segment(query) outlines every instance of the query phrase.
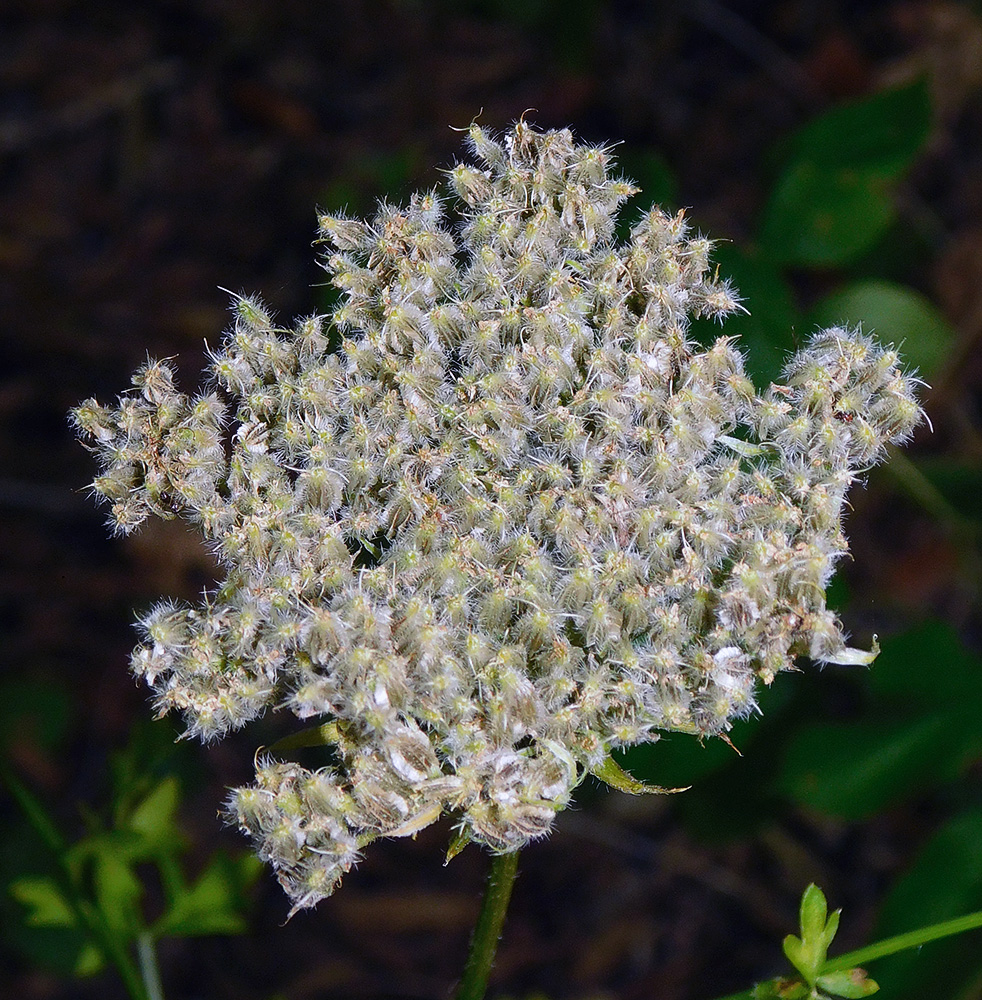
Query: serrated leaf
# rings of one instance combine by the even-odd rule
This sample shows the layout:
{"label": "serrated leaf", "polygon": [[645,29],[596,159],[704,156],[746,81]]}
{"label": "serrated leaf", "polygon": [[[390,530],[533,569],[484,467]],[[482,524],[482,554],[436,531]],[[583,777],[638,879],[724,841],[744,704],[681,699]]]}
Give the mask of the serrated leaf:
{"label": "serrated leaf", "polygon": [[910,84],[883,91],[853,102],[836,107],[807,123],[789,140],[788,151],[790,158],[809,161],[826,169],[859,168],[872,171],[883,177],[895,179],[907,170],[923,147],[929,135],[932,122],[931,98],[926,79],[920,79]]}
{"label": "serrated leaf", "polygon": [[879,990],[878,984],[867,976],[863,969],[855,968],[848,970],[843,970],[822,975],[816,980],[816,985],[827,993],[850,1000],[854,1000],[872,995]]}
{"label": "serrated leaf", "polygon": [[641,794],[672,794],[686,791],[688,788],[666,788],[659,786],[645,784],[632,776],[622,769],[613,758],[608,756],[601,764],[592,768],[590,773],[614,789],[636,795]]}
{"label": "serrated leaf", "polygon": [[770,260],[783,265],[811,267],[839,266],[850,262],[872,247],[893,221],[895,212],[891,197],[882,178],[874,172],[857,169],[843,169],[831,171],[807,161],[799,161],[792,164],[777,181],[765,209],[760,239],[762,249]]}
{"label": "serrated leaf", "polygon": [[902,351],[904,363],[928,374],[938,370],[950,354],[956,333],[935,306],[924,296],[913,289],[892,282],[880,280],[865,280],[852,283],[832,293],[818,303],[809,314],[810,325],[821,327],[862,324],[867,332],[875,333],[879,341],[894,343]]}
{"label": "serrated leaf", "polygon": [[35,927],[67,927],[72,928],[77,926],[76,916],[54,879],[47,877],[23,877],[12,882],[9,887],[10,895],[29,910],[25,918],[25,923]]}

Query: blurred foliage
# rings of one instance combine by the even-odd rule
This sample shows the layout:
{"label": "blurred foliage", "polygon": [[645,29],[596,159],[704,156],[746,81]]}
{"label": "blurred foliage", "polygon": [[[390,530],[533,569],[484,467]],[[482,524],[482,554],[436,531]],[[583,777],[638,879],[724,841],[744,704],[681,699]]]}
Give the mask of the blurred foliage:
{"label": "blurred foliage", "polygon": [[246,929],[247,892],[261,871],[261,864],[249,851],[214,851],[193,875],[188,864],[192,846],[176,818],[181,802],[181,784],[170,729],[167,725],[144,723],[135,727],[128,747],[112,755],[109,764],[111,792],[108,803],[99,811],[86,803],[79,805],[84,834],[73,842],[63,835],[55,818],[6,762],[0,765],[0,776],[23,813],[23,821],[4,833],[8,854],[0,873],[4,889],[2,907],[4,922],[12,931],[8,939],[31,961],[65,975],[88,976],[113,963],[133,996],[140,996],[133,952],[139,945],[145,949],[162,938],[241,933]]}

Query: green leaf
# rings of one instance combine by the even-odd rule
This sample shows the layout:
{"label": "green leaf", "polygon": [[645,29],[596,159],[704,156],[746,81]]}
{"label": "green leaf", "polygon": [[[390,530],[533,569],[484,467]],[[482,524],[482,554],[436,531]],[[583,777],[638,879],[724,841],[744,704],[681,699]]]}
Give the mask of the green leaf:
{"label": "green leaf", "polygon": [[73,969],[74,975],[80,978],[92,976],[102,971],[106,964],[106,959],[102,952],[95,944],[88,942],[83,945],[79,952]]}
{"label": "green leaf", "polygon": [[817,971],[813,964],[809,950],[801,939],[795,935],[789,934],[784,938],[782,945],[784,953],[788,960],[801,974],[809,984],[813,984]]}
{"label": "green leaf", "polygon": [[77,927],[77,922],[75,914],[54,879],[47,877],[25,877],[16,880],[10,884],[9,891],[12,897],[30,910],[25,919],[30,926],[39,927]]}
{"label": "green leaf", "polygon": [[938,621],[928,621],[884,641],[880,659],[869,677],[869,688],[878,696],[895,701],[905,701],[922,709],[926,705],[942,707],[947,710],[968,707],[966,714],[978,719],[977,705],[982,704],[982,659],[967,649],[956,632],[949,624]]}
{"label": "green leaf", "polygon": [[671,794],[688,790],[684,788],[666,788],[659,786],[645,784],[624,771],[614,759],[608,756],[601,764],[592,768],[590,773],[614,789],[636,795],[641,794]]}
{"label": "green leaf", "polygon": [[819,940],[823,938],[826,926],[827,915],[827,903],[823,891],[812,882],[804,892],[801,899],[799,917],[802,937],[803,941]]}
{"label": "green leaf", "polygon": [[834,939],[838,929],[841,914],[841,910],[835,910],[828,916],[822,936],[823,946],[823,951],[827,953],[828,948]]}
{"label": "green leaf", "polygon": [[196,882],[179,894],[165,914],[155,924],[152,932],[154,937],[223,934],[237,934],[246,931],[246,922],[239,910],[241,903],[241,875],[234,861],[224,854],[216,854]]}
{"label": "green leaf", "polygon": [[444,863],[446,865],[450,863],[472,840],[470,832],[465,828],[456,830],[447,848]]}
{"label": "green leaf", "polygon": [[776,264],[809,267],[828,267],[842,265],[854,260],[873,245],[894,219],[895,213],[891,197],[881,176],[874,171],[848,168],[831,170],[807,161],[797,161],[790,166],[778,180],[765,209],[760,239],[762,250]]}
{"label": "green leaf", "polygon": [[142,925],[139,903],[143,893],[143,887],[126,859],[111,853],[103,853],[96,859],[93,877],[96,901],[107,925],[113,933],[127,939],[136,937]]}
{"label": "green leaf", "polygon": [[822,975],[817,978],[816,985],[827,993],[850,1000],[869,996],[878,991],[879,987],[876,982],[868,978],[864,970],[856,968],[849,970],[843,970]]}
{"label": "green leaf", "polygon": [[179,845],[181,839],[175,824],[175,815],[180,799],[180,786],[177,778],[172,775],[160,781],[133,810],[126,822],[126,828],[142,836],[150,850],[159,850],[172,851]]}
{"label": "green leaf", "polygon": [[936,371],[949,355],[955,340],[955,333],[935,306],[917,291],[888,281],[867,280],[853,283],[831,294],[819,302],[809,314],[809,325],[820,327],[839,325],[854,326],[860,324],[869,332],[875,332],[879,340],[894,343],[902,352],[904,361],[924,373]]}
{"label": "green leaf", "polygon": [[849,819],[860,819],[871,816],[891,802],[910,795],[913,790],[956,778],[964,764],[966,752],[965,734],[952,726],[946,713],[939,712],[915,719],[865,719],[858,722],[814,725],[802,728],[791,739],[777,779],[779,790],[797,802],[831,815]]}
{"label": "green leaf", "polygon": [[931,100],[927,79],[919,79],[911,84],[877,93],[865,98],[833,109],[804,125],[789,141],[788,159],[807,161],[825,169],[858,168],[895,180],[907,170],[923,147],[930,133],[932,122]]}

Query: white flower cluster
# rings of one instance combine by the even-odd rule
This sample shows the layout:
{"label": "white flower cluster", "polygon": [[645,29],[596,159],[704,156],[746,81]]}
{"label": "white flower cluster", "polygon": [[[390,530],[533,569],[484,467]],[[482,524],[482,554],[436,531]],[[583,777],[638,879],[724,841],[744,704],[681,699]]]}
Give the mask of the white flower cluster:
{"label": "white flower cluster", "polygon": [[[237,299],[234,325],[211,361],[216,391],[193,399],[177,391],[167,363],[148,362],[115,407],[88,400],[73,415],[104,464],[94,490],[110,500],[117,529],[129,532],[151,514],[186,517],[198,526],[228,572],[224,584],[195,608],[164,604],[145,616],[133,669],[153,687],[159,712],[179,709],[193,734],[215,738],[278,704],[315,723],[333,764],[316,771],[270,757],[259,760],[256,785],[233,791],[229,812],[256,840],[298,908],[327,896],[370,840],[415,832],[448,811],[462,836],[507,852],[546,832],[584,773],[602,770],[612,748],[655,739],[661,730],[717,735],[754,708],[755,681],[768,682],[800,653],[824,661],[855,662],[870,658],[846,647],[824,594],[834,561],[847,550],[840,523],[848,485],[921,419],[912,378],[900,370],[896,353],[843,328],[821,331],[787,366],[784,383],[757,393],[730,338],[702,350],[687,335],[691,316],[723,317],[738,307],[736,297],[709,269],[710,241],[690,236],[682,216],[650,210],[622,246],[613,237],[616,208],[637,189],[611,175],[609,150],[577,144],[568,130],[539,132],[522,120],[499,141],[472,125],[469,144],[479,163],[450,170],[463,221],[448,225],[437,193],[417,194],[405,208],[382,203],[372,221],[322,216],[327,269],[343,298],[329,328],[319,316],[279,329],[256,300]],[[225,398],[235,402],[234,432],[227,435]]]}

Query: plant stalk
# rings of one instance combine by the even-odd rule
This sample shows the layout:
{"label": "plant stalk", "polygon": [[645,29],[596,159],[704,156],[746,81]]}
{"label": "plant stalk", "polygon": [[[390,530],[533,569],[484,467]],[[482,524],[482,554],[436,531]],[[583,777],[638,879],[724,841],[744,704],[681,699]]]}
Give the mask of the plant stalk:
{"label": "plant stalk", "polygon": [[471,940],[467,961],[462,978],[455,994],[455,1000],[483,1000],[500,937],[517,871],[518,851],[493,856],[480,913]]}
{"label": "plant stalk", "polygon": [[155,941],[149,931],[144,931],[137,937],[137,949],[142,980],[149,1000],[164,1000],[164,995],[157,958]]}

